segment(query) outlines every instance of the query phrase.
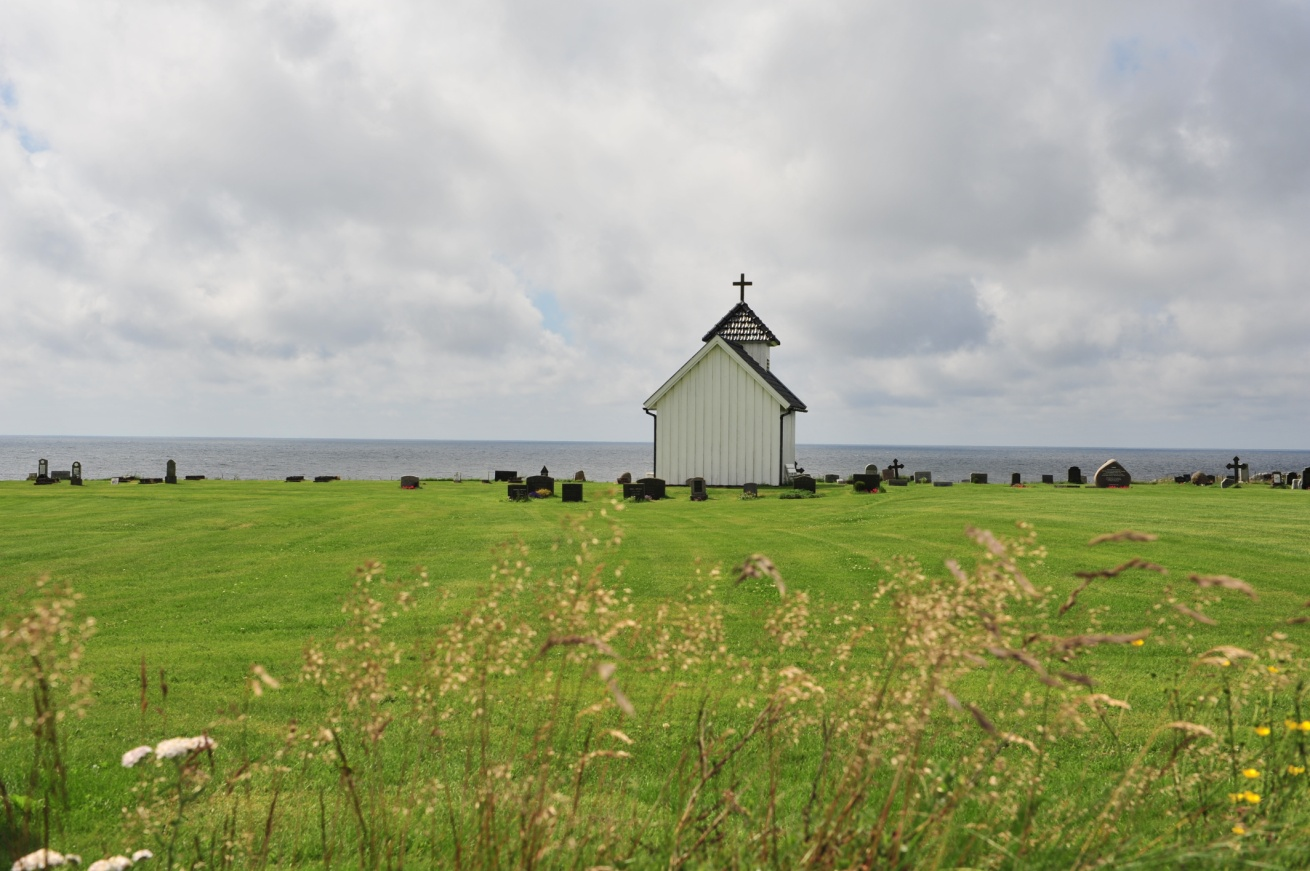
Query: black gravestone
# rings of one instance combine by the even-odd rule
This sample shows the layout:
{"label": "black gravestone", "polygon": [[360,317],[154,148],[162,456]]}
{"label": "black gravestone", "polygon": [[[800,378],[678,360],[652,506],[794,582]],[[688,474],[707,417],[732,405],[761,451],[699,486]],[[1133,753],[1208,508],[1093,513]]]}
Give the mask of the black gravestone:
{"label": "black gravestone", "polygon": [[494,473],[494,482],[509,482],[518,477],[517,471],[497,470]]}
{"label": "black gravestone", "polygon": [[742,494],[747,497],[758,497],[758,483],[747,483],[743,485]]}
{"label": "black gravestone", "polygon": [[688,485],[691,490],[691,501],[706,501],[708,497],[704,478],[700,477],[696,477],[688,480]]}
{"label": "black gravestone", "polygon": [[585,482],[586,480],[585,471],[581,470],[576,472],[573,480],[576,482]]}
{"label": "black gravestone", "polygon": [[70,478],[70,484],[74,486],[83,486],[82,473],[82,468],[80,462],[76,461],[72,464],[72,468]]}
{"label": "black gravestone", "polygon": [[555,482],[553,478],[547,475],[536,475],[534,476],[529,476],[524,482],[528,490],[534,493],[544,490],[548,491],[550,495],[554,496],[554,490]]}
{"label": "black gravestone", "polygon": [[882,479],[881,475],[874,473],[864,473],[862,474],[854,474],[850,476],[851,483],[853,484],[858,481],[862,481],[865,485],[868,492],[874,492],[878,490],[882,483]]}
{"label": "black gravestone", "polygon": [[320,483],[331,482],[337,480],[339,480],[339,476],[322,475],[324,476],[317,476],[313,479],[315,483]]}
{"label": "black gravestone", "polygon": [[206,475],[186,475],[183,480],[192,481],[206,480]]}
{"label": "black gravestone", "polygon": [[636,482],[645,486],[645,495],[653,499],[658,500],[666,498],[666,484],[665,480],[654,477],[644,477]]}
{"label": "black gravestone", "polygon": [[1021,474],[1017,472],[1013,472],[1011,478],[1011,486],[1021,486]]}
{"label": "black gravestone", "polygon": [[825,474],[824,477],[825,483],[830,484],[834,484],[838,482],[840,476],[836,474]]}
{"label": "black gravestone", "polygon": [[1310,467],[1306,467],[1301,473],[1300,478],[1302,489],[1310,489]]}
{"label": "black gravestone", "polygon": [[970,473],[970,483],[975,484],[988,484],[988,473],[975,473]]}
{"label": "black gravestone", "polygon": [[1127,487],[1131,485],[1131,475],[1124,466],[1114,459],[1110,459],[1100,466],[1094,474],[1094,485],[1099,488],[1118,487]]}
{"label": "black gravestone", "polygon": [[48,460],[41,458],[38,463],[38,472],[35,481],[35,485],[50,485],[56,483],[55,479],[51,478],[49,474],[49,469]]}
{"label": "black gravestone", "polygon": [[306,479],[304,475],[292,475],[285,478],[285,482],[289,482],[296,483],[302,482]]}
{"label": "black gravestone", "polygon": [[1067,483],[1081,485],[1083,482],[1081,470],[1079,466],[1072,466],[1068,468],[1067,477]]}
{"label": "black gravestone", "polygon": [[528,499],[527,495],[528,491],[526,486],[522,484],[517,484],[511,483],[507,485],[507,495],[510,500],[515,501],[524,501]]}
{"label": "black gravestone", "polygon": [[562,502],[583,502],[583,487],[581,483],[564,483],[561,485],[562,493]]}
{"label": "black gravestone", "polygon": [[407,475],[400,478],[400,487],[403,489],[416,489],[420,488],[420,480],[417,476]]}
{"label": "black gravestone", "polygon": [[930,484],[933,480],[931,471],[916,471],[913,475],[914,482],[917,484],[924,483]]}
{"label": "black gravestone", "polygon": [[1044,484],[1054,484],[1054,475],[1050,474],[1043,474],[1041,477],[1041,482]]}
{"label": "black gravestone", "polygon": [[808,475],[801,475],[793,478],[792,485],[794,490],[802,490],[811,493],[816,493],[816,483],[814,478]]}
{"label": "black gravestone", "polygon": [[623,499],[629,499],[644,500],[646,495],[644,485],[640,483],[628,483],[623,485]]}
{"label": "black gravestone", "polygon": [[887,480],[885,483],[891,486],[903,487],[908,485],[909,479],[899,477],[895,477]]}
{"label": "black gravestone", "polygon": [[166,464],[165,483],[172,484],[176,484],[178,483],[175,460],[169,459]]}

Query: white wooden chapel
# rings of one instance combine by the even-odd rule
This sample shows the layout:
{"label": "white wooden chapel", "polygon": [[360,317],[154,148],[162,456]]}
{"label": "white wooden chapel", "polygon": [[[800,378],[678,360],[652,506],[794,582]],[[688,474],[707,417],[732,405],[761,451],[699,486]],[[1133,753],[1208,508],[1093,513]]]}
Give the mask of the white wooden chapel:
{"label": "white wooden chapel", "polygon": [[676,485],[700,476],[711,486],[739,486],[746,483],[777,485],[785,483],[796,463],[795,413],[807,411],[805,404],[770,371],[770,349],[781,342],[744,301],[745,287],[753,285],[742,276],[734,285],[741,289],[741,299],[703,338],[703,346],[644,403],[644,409],[655,418],[654,475]]}

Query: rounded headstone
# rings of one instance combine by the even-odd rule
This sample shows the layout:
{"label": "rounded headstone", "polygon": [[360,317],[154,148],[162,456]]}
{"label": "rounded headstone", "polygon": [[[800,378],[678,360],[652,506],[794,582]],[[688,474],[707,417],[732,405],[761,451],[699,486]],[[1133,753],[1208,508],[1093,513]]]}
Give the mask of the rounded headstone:
{"label": "rounded headstone", "polygon": [[1131,485],[1131,475],[1124,466],[1114,459],[1110,459],[1100,466],[1094,474],[1094,483],[1098,488],[1119,487],[1127,487]]}

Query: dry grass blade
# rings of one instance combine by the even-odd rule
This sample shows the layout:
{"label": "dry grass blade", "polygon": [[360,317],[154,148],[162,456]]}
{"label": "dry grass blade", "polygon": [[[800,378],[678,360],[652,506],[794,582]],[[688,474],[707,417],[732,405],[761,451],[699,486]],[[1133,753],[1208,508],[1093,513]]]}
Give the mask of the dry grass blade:
{"label": "dry grass blade", "polygon": [[1067,599],[1058,610],[1057,616],[1062,616],[1071,608],[1075,605],[1079,594],[1089,586],[1091,578],[1085,580],[1082,584],[1072,591]]}
{"label": "dry grass blade", "polygon": [[568,636],[553,636],[549,637],[539,652],[538,657],[543,656],[552,648],[558,646],[580,646],[584,645],[593,647],[604,655],[617,656],[616,652],[603,640],[589,636],[570,635]]}
{"label": "dry grass blade", "polygon": [[1246,659],[1257,660],[1258,656],[1254,653],[1242,648],[1228,645],[1219,645],[1205,652],[1202,656],[1206,656],[1217,655],[1225,657],[1231,660],[1237,660]]}
{"label": "dry grass blade", "polygon": [[989,646],[985,649],[993,656],[999,659],[1009,659],[1019,662],[1034,672],[1039,680],[1048,686],[1057,687],[1061,684],[1055,679],[1051,677],[1039,661],[1028,652],[1001,647]]}
{"label": "dry grass blade", "polygon": [[749,578],[767,579],[773,583],[782,597],[786,595],[786,586],[780,572],[774,563],[766,556],[757,553],[749,556],[736,570],[738,576],[736,581],[737,585]]}
{"label": "dry grass blade", "polygon": [[995,726],[982,711],[975,705],[970,703],[966,706],[980,727],[989,734],[994,735],[998,734]]}
{"label": "dry grass blade", "polygon": [[1112,542],[1150,542],[1159,539],[1155,534],[1142,533],[1131,530],[1122,530],[1117,532],[1096,536],[1088,542],[1088,546]]}
{"label": "dry grass blade", "polygon": [[1068,682],[1078,684],[1090,689],[1094,687],[1094,681],[1087,675],[1069,672],[1061,670],[1057,673],[1060,678]]}
{"label": "dry grass blade", "polygon": [[1217,621],[1205,614],[1180,603],[1175,603],[1173,606],[1176,611],[1198,622],[1208,625],[1217,625]]}
{"label": "dry grass blade", "polygon": [[1288,618],[1285,622],[1290,625],[1298,625],[1310,622],[1310,617],[1302,616]]}
{"label": "dry grass blade", "polygon": [[1139,558],[1134,558],[1112,569],[1093,571],[1084,571],[1074,572],[1075,576],[1089,581],[1098,578],[1112,578],[1130,569],[1140,569],[1164,575],[1168,573],[1164,567]]}
{"label": "dry grass blade", "polygon": [[1241,593],[1254,601],[1258,598],[1253,588],[1247,583],[1242,580],[1223,575],[1205,575],[1191,574],[1188,578],[1200,588],[1217,587],[1233,590]]}
{"label": "dry grass blade", "polygon": [[617,667],[614,663],[597,663],[597,674],[606,684],[616,705],[628,716],[634,716],[635,708],[631,702],[620,689],[615,678]]}
{"label": "dry grass blade", "polygon": [[1137,641],[1143,640],[1150,635],[1151,629],[1144,629],[1134,633],[1118,634],[1084,634],[1055,640],[1055,649],[1061,651],[1071,651],[1078,648],[1095,646],[1103,644],[1130,644]]}
{"label": "dry grass blade", "polygon": [[1175,721],[1167,725],[1168,728],[1193,736],[1204,737],[1215,737],[1215,733],[1210,729],[1204,726],[1198,724],[1185,721]]}

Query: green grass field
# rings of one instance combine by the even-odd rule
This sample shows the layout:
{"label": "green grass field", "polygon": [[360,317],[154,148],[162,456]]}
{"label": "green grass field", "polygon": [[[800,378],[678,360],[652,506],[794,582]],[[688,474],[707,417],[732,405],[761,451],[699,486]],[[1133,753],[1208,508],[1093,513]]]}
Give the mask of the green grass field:
{"label": "green grass field", "polygon": [[[620,504],[616,485],[587,484],[585,504],[506,502],[504,485],[438,482],[407,492],[388,482],[279,483],[210,481],[148,486],[91,481],[81,488],[0,482],[0,582],[10,623],[39,598],[38,577],[69,583],[81,596],[75,616],[97,619],[77,673],[94,676],[87,716],[59,724],[60,773],[32,735],[30,690],[5,697],[16,722],[0,744],[0,776],[10,796],[5,851],[15,856],[44,840],[88,857],[148,846],[177,866],[576,867],[883,866],[1067,867],[1097,863],[1296,863],[1307,826],[1302,734],[1283,725],[1299,715],[1303,625],[1293,624],[1310,594],[1310,493],[1253,486],[1232,490],[1156,484],[1116,490],[986,486],[904,487],[873,495],[820,485],[820,499],[743,501],[730,489],[693,504],[680,487],[664,503]],[[1039,597],[1025,597],[965,533],[967,525],[1014,537],[1018,521],[1032,525],[1045,557],[1021,562]],[[412,585],[412,609],[376,605],[377,625],[341,604],[385,600],[356,590],[355,567],[373,559],[395,579],[426,566],[430,586]],[[219,748],[170,767],[126,770],[117,761],[127,748],[207,731]],[[1052,638],[1152,630],[1144,645],[1104,644],[1056,656]],[[1065,613],[1057,613],[1085,569],[1109,569],[1135,556],[1168,568],[1094,579]],[[326,689],[297,679],[311,638],[339,668]],[[752,554],[766,554],[784,578],[787,596],[759,576],[737,585],[734,568]],[[1158,535],[1157,541],[1087,545],[1094,536],[1128,528]],[[1220,644],[1254,653],[1227,666],[1194,662]],[[1050,676],[1062,669],[1094,677],[1095,691],[1132,707],[1087,700],[1093,689]],[[1241,578],[1259,595],[1192,583],[1192,574]],[[256,697],[249,686],[254,663],[282,683]],[[1039,668],[986,653],[988,647],[1032,651]],[[1205,725],[1213,737],[1166,729],[1173,720]],[[954,583],[943,563],[954,557],[973,581]],[[462,688],[441,689],[466,654]],[[25,648],[6,643],[11,670],[21,667]],[[1171,605],[1206,613],[1217,625],[1200,624]],[[505,543],[524,546],[495,574]],[[601,660],[618,666],[612,680],[597,673]],[[574,638],[543,652],[547,638]]]}

